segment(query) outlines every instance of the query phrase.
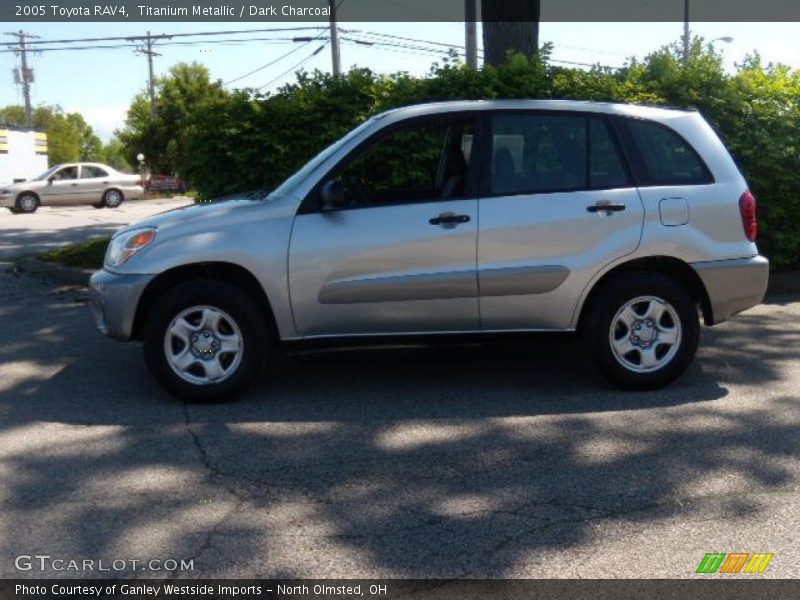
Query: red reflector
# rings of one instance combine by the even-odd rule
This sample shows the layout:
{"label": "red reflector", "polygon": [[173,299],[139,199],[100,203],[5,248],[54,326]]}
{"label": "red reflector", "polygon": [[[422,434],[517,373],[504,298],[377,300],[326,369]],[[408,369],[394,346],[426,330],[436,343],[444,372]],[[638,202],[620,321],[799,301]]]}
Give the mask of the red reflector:
{"label": "red reflector", "polygon": [[745,235],[750,242],[756,242],[757,233],[756,199],[749,190],[744,192],[740,198],[739,203],[741,217]]}

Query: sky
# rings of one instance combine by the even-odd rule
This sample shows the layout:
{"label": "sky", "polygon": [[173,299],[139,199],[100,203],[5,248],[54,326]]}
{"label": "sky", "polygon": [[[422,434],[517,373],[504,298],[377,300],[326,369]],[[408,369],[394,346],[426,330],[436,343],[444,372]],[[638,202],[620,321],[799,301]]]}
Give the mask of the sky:
{"label": "sky", "polygon": [[[130,100],[147,86],[147,60],[129,48],[35,52],[29,58],[37,79],[32,87],[32,104],[55,104],[70,112],[80,112],[104,142],[123,124]],[[165,74],[171,65],[180,62],[198,61],[208,67],[213,78],[225,82],[238,79],[226,87],[263,87],[264,92],[294,80],[294,67],[302,61],[305,69],[331,71],[330,47],[311,57],[322,42],[303,43],[286,40],[222,44],[200,37],[179,39],[199,42],[193,45],[160,46],[154,63],[156,75]],[[544,23],[540,27],[541,41],[554,43],[553,60],[620,66],[631,56],[641,57],[663,45],[680,40],[683,29],[683,23]],[[757,51],[765,62],[779,62],[800,69],[800,23],[692,23],[692,34],[702,36],[707,41],[722,37],[735,38],[729,44],[718,40],[715,44],[724,54],[726,68],[731,70],[747,55]],[[271,27],[308,27],[309,23],[165,23],[5,23],[2,32],[22,29],[45,40],[114,36],[143,35],[149,27],[152,34],[229,30],[250,30]],[[342,67],[363,66],[384,73],[403,71],[423,76],[440,56],[407,48],[362,46],[343,39],[341,46]],[[367,37],[366,31],[460,45],[464,44],[464,23],[341,23],[342,37]],[[21,89],[13,83],[12,70],[19,63],[14,53],[0,53],[0,92],[0,106],[23,103]],[[315,31],[229,35],[226,39],[317,35]],[[279,58],[291,50],[292,54],[246,77],[242,76]]]}

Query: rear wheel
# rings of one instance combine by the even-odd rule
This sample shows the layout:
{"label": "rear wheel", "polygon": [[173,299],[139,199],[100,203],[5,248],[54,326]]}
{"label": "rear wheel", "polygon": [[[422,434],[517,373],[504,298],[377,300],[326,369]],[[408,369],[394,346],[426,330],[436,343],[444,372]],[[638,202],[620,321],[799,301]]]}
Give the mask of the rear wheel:
{"label": "rear wheel", "polygon": [[144,331],[144,350],[146,362],[154,376],[167,391],[184,400],[196,402],[210,402],[230,400],[243,392],[261,371],[267,351],[267,329],[263,315],[254,302],[237,287],[214,280],[200,280],[182,284],[166,292],[152,308]]}
{"label": "rear wheel", "polygon": [[103,196],[101,204],[108,208],[115,208],[119,207],[123,203],[124,198],[120,190],[112,189],[105,192]]}
{"label": "rear wheel", "polygon": [[29,192],[23,192],[16,198],[16,209],[22,213],[32,213],[36,211],[40,204],[39,198],[36,194]]}
{"label": "rear wheel", "polygon": [[667,277],[657,273],[634,273],[611,282],[601,290],[587,316],[586,327],[590,347],[596,363],[603,375],[613,383],[624,389],[656,389],[673,381],[685,371],[695,355],[699,339],[699,322],[697,309],[690,295],[685,288]]}

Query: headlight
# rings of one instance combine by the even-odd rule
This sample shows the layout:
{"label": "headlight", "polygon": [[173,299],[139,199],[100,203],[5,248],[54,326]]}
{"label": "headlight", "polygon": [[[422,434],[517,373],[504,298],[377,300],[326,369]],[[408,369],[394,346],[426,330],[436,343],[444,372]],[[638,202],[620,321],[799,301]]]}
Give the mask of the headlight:
{"label": "headlight", "polygon": [[105,258],[105,265],[113,267],[119,266],[124,263],[139,251],[154,241],[156,232],[156,228],[140,228],[121,233],[112,239],[108,247]]}

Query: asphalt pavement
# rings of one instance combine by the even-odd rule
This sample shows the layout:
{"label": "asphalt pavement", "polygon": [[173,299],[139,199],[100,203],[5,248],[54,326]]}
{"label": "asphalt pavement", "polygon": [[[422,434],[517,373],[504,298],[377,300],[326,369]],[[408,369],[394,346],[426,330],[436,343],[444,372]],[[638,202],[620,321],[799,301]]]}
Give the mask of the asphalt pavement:
{"label": "asphalt pavement", "polygon": [[127,560],[125,568],[110,575],[165,575],[130,564],[130,560],[191,560],[194,568],[177,574],[193,577],[691,577],[706,552],[769,552],[775,555],[762,577],[799,577],[800,565],[798,483],[800,472],[800,296],[779,296],[724,325],[703,331],[699,356],[687,374],[672,386],[657,392],[619,393],[597,376],[581,346],[571,343],[340,351],[277,357],[251,392],[238,403],[189,407],[165,395],[147,374],[139,347],[109,341],[94,330],[84,291],[2,272],[0,282],[0,576],[110,576],[99,572],[17,571],[15,556],[43,554],[62,559]]}
{"label": "asphalt pavement", "polygon": [[132,222],[154,214],[192,203],[192,199],[180,195],[180,197],[126,201],[117,209],[96,209],[91,206],[41,207],[33,214],[14,214],[0,206],[0,260],[24,254],[36,254],[64,244],[84,241],[96,237],[109,236],[119,228]]}

